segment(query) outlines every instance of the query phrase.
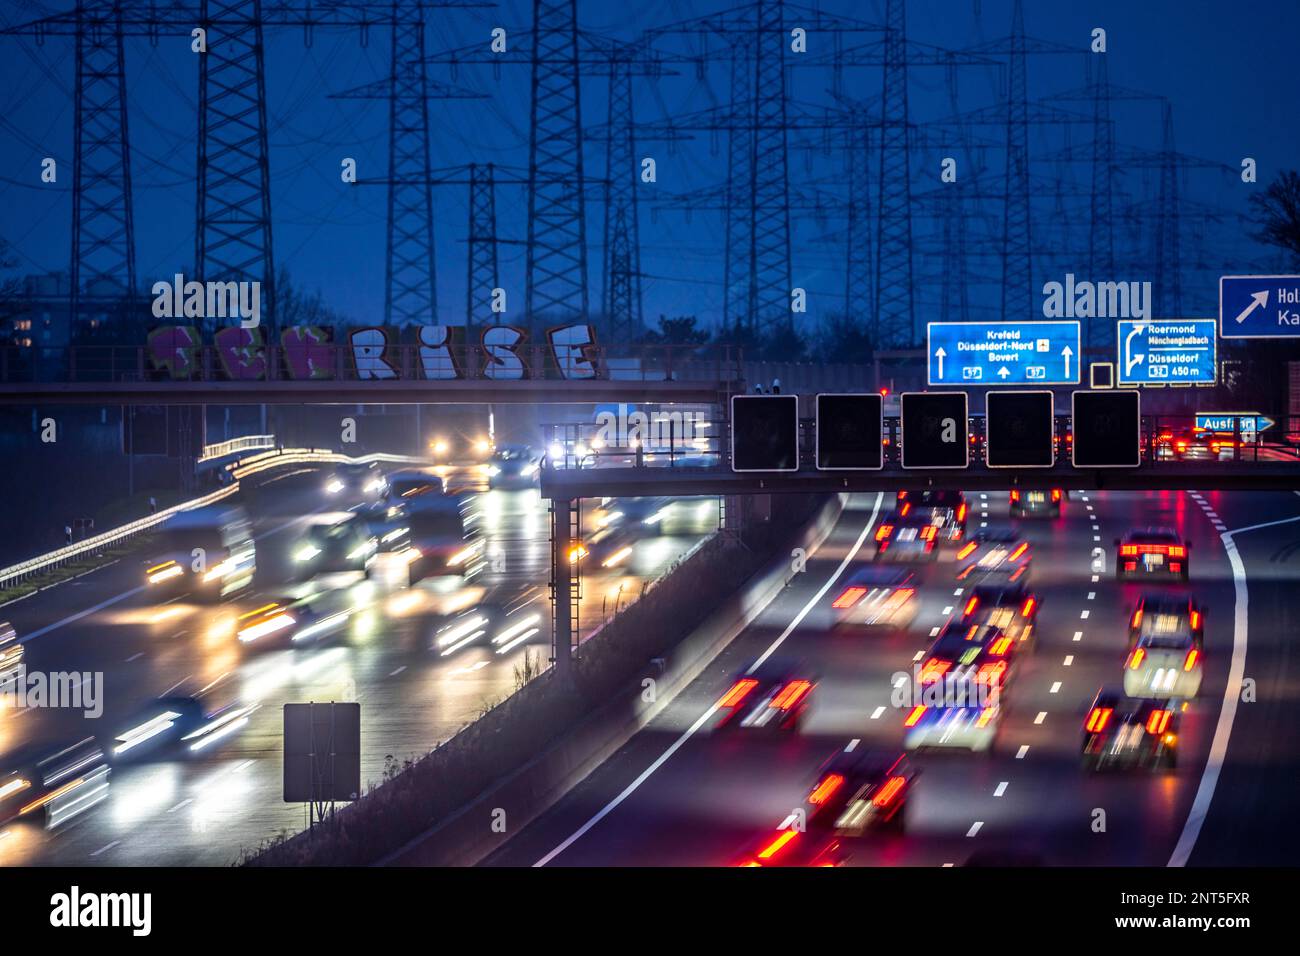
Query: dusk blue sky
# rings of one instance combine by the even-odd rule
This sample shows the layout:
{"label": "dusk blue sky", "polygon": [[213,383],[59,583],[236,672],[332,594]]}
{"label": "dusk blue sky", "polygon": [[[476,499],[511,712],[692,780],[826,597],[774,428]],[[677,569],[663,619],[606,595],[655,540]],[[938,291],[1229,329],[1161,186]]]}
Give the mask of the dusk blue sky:
{"label": "dusk blue sky", "polygon": [[[1276,267],[1279,255],[1246,239],[1234,216],[1282,169],[1300,167],[1300,82],[1295,53],[1300,5],[1294,2],[1028,0],[1024,9],[1028,35],[1077,47],[1077,55],[1029,57],[1030,99],[1083,86],[1091,28],[1107,29],[1110,82],[1161,95],[1172,101],[1178,150],[1226,165],[1228,172],[1186,172],[1183,195],[1229,215],[1197,236],[1191,222],[1184,229],[1185,313],[1213,315],[1219,271]],[[388,106],[384,101],[330,100],[325,96],[387,75],[387,31],[374,31],[365,49],[355,33],[321,32],[307,49],[298,30],[270,33],[267,54],[275,257],[303,287],[320,290],[333,306],[361,323],[380,320],[384,303],[385,195],[383,187],[345,186],[338,177],[341,157],[356,156],[361,178],[386,174]],[[66,270],[70,247],[74,63],[71,39],[0,39],[0,188],[4,195],[0,234],[19,255],[18,274]],[[142,287],[191,267],[194,245],[197,67],[186,36],[165,36],[155,49],[143,38],[128,39],[127,53],[138,272]],[[702,132],[692,144],[643,143],[638,155],[656,157],[659,183],[640,187],[644,316],[695,314],[711,325],[722,315],[722,215],[653,211],[654,196],[716,185],[726,177],[726,141]],[[434,167],[481,161],[523,167],[528,163],[528,71],[505,67],[498,81],[487,67],[463,67],[455,82],[493,94],[485,102],[432,101]],[[810,292],[803,328],[844,305],[843,247],[822,238],[843,229],[842,219],[794,213],[794,283]],[[908,39],[960,49],[1008,34],[1011,0],[909,0]],[[1036,287],[1069,271],[1086,275],[1087,203],[1062,190],[1063,200],[1040,194],[1033,200]],[[440,320],[464,321],[466,188],[452,185],[435,192]],[[636,84],[638,120],[689,112],[728,101],[727,66],[720,57],[701,80],[688,68],[681,77]],[[652,27],[731,6],[680,0],[641,5],[578,2],[581,27],[627,40]],[[532,3],[507,0],[494,10],[430,11],[427,50],[488,43],[490,28],[530,29]],[[1034,179],[1088,185],[1089,166],[1043,160],[1068,145],[1087,152],[1091,129],[1083,126],[1032,128],[1030,146]],[[1118,142],[1151,150],[1160,146],[1160,106],[1143,102],[1114,105]],[[913,69],[909,89],[913,123],[949,116],[949,93],[942,69]],[[929,253],[930,220],[916,227],[918,321],[939,318],[938,256]],[[789,161],[791,183],[844,180],[843,156],[794,150]],[[961,111],[999,103],[998,72],[981,68],[957,72]],[[1000,270],[992,258],[971,256],[973,318],[994,314]],[[524,239],[525,195],[519,186],[498,188],[498,229],[503,238]],[[990,201],[971,209],[971,251],[989,252],[1002,222],[1000,205]],[[791,71],[793,98],[829,104],[830,69],[800,67]],[[592,304],[599,306],[602,206],[587,204]],[[1159,170],[1144,167],[1123,174],[1124,202],[1155,202]],[[584,126],[604,122],[606,79],[593,75],[582,83]],[[941,155],[918,148],[912,158],[913,192],[937,188]],[[503,283],[522,304],[524,251],[521,244],[502,247]],[[71,8],[72,3],[11,3],[0,14],[6,25]],[[881,73],[876,68],[849,68],[848,91],[863,100],[880,96]],[[825,2],[820,8],[883,23],[883,2]],[[982,184],[989,191],[1002,187],[1002,152],[986,150]],[[584,154],[589,175],[604,176],[604,144],[591,141]],[[1150,279],[1150,261],[1122,260],[1117,279]],[[1234,172],[1246,155],[1257,159],[1259,184],[1246,186]],[[43,155],[60,160],[59,183],[47,186],[38,179]],[[813,32],[808,56],[830,52],[833,38]],[[791,130],[790,143],[816,144],[821,134]],[[665,49],[699,49],[693,38],[665,41]],[[980,134],[1001,142],[1002,128],[983,128]],[[449,73],[431,66],[430,77],[451,81]],[[1060,104],[1090,114],[1090,103]],[[845,46],[875,38],[846,36]]]}

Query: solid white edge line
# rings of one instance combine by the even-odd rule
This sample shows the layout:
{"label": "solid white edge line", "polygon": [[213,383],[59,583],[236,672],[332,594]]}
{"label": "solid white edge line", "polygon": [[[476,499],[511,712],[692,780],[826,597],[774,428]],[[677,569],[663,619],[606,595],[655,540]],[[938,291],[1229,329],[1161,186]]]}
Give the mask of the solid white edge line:
{"label": "solid white edge line", "polygon": [[[588,832],[630,796],[698,731],[719,710],[716,701],[654,761],[621,792],[560,844],[534,863],[532,867],[544,867]],[[788,626],[745,673],[750,673],[763,663],[784,641],[838,579],[861,548],[872,528],[878,515],[883,495],[878,493],[871,515],[854,545],[832,575],[795,617]]]}
{"label": "solid white edge line", "polygon": [[1233,652],[1228,680],[1225,686],[1222,705],[1206,766],[1179,840],[1166,866],[1182,867],[1187,864],[1209,810],[1226,756],[1244,675],[1248,637],[1248,592],[1245,568],[1233,538],[1237,534],[1300,521],[1300,515],[1289,518],[1249,526],[1220,534],[1232,570],[1235,595]]}

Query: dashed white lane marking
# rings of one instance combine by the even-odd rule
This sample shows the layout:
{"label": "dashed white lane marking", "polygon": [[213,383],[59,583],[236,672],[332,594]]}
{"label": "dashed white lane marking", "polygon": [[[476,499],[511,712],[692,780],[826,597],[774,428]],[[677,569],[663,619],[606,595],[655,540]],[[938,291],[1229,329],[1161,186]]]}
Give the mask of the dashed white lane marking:
{"label": "dashed white lane marking", "polygon": [[1100,542],[1101,538],[1097,535],[1094,535],[1093,538],[1094,542]]}
{"label": "dashed white lane marking", "polygon": [[166,813],[173,813],[183,808],[193,802],[192,799],[187,798],[167,810]]}
{"label": "dashed white lane marking", "polygon": [[988,522],[986,521],[982,521],[981,523],[981,527],[986,527],[988,526]]}
{"label": "dashed white lane marking", "polygon": [[875,720],[879,719],[883,715],[886,710],[885,706],[878,706],[873,712],[870,719]]}
{"label": "dashed white lane marking", "polygon": [[402,665],[390,672],[388,676],[392,677],[400,674],[407,669],[406,665]]}
{"label": "dashed white lane marking", "polygon": [[[621,792],[563,841],[534,863],[534,867],[544,867],[588,832],[630,796],[661,767],[702,727],[714,716],[718,709],[716,701]],[[796,615],[782,632],[746,672],[750,674],[771,656],[827,593],[860,551],[878,517],[883,495],[877,494],[871,515],[857,539],[836,569]]]}
{"label": "dashed white lane marking", "polygon": [[848,743],[845,748],[845,752],[853,752],[857,746],[860,742],[860,738],[853,738]]}
{"label": "dashed white lane marking", "polygon": [[923,657],[925,652],[923,650],[918,652],[914,655],[913,662],[919,662]]}
{"label": "dashed white lane marking", "polygon": [[995,789],[994,794],[995,797],[1002,797],[1006,791],[1008,785],[1008,781],[1001,781]]}
{"label": "dashed white lane marking", "polygon": [[1072,640],[1075,642],[1080,642],[1083,638],[1083,631],[1076,631],[1073,636]]}
{"label": "dashed white lane marking", "polygon": [[114,848],[119,845],[121,841],[114,841],[89,854],[92,858],[96,857]]}
{"label": "dashed white lane marking", "polygon": [[934,626],[930,632],[930,637],[937,637],[940,631],[940,626]]}
{"label": "dashed white lane marking", "polygon": [[1091,580],[1092,583],[1098,583],[1100,579],[1099,575],[1098,575],[1093,574]]}
{"label": "dashed white lane marking", "polygon": [[946,606],[942,612],[945,616],[951,614],[953,610],[953,606]]}
{"label": "dashed white lane marking", "polygon": [[966,835],[968,838],[976,836],[980,830],[983,824],[983,821],[976,821],[969,830]]}
{"label": "dashed white lane marking", "polygon": [[1063,662],[1063,666],[1071,666],[1074,659],[1073,655],[1066,655]]}
{"label": "dashed white lane marking", "polygon": [[1080,619],[1085,620],[1089,618],[1090,614],[1089,610],[1086,609],[1081,611],[1080,615]]}
{"label": "dashed white lane marking", "polygon": [[1062,683],[1063,682],[1057,681],[1052,683],[1048,693],[1055,694],[1059,693]]}
{"label": "dashed white lane marking", "polygon": [[1024,758],[1027,754],[1029,750],[1029,745],[1022,745],[1019,749],[1016,755],[1016,759],[1020,760]]}
{"label": "dashed white lane marking", "polygon": [[1087,596],[1087,600],[1091,601],[1096,599],[1096,592],[1088,592]]}
{"label": "dashed white lane marking", "polygon": [[960,596],[963,594],[964,588],[959,587],[954,590],[953,595],[956,596]]}
{"label": "dashed white lane marking", "polygon": [[1232,570],[1235,594],[1233,634],[1233,649],[1228,679],[1225,685],[1221,708],[1206,765],[1180,838],[1168,862],[1168,866],[1185,866],[1194,848],[1212,801],[1231,735],[1244,674],[1248,637],[1248,589],[1244,564],[1234,539],[1235,535],[1264,528],[1300,521],[1300,515],[1288,518],[1240,528],[1222,535],[1221,539]]}
{"label": "dashed white lane marking", "polygon": [[942,868],[952,868],[956,865],[951,862],[947,862],[942,864]]}
{"label": "dashed white lane marking", "polygon": [[1041,725],[1045,721],[1047,714],[1046,710],[1037,714],[1034,720],[1034,725]]}
{"label": "dashed white lane marking", "polygon": [[137,653],[126,659],[125,660],[126,664],[132,662],[144,656],[144,652],[137,652]]}

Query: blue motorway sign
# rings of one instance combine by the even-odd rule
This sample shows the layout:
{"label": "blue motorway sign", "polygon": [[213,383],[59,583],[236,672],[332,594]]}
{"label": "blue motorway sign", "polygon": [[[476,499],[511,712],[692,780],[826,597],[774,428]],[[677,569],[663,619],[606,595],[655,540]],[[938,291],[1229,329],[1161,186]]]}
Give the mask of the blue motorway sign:
{"label": "blue motorway sign", "polygon": [[1300,336],[1300,276],[1224,276],[1220,278],[1219,317],[1220,335],[1225,338],[1280,338]]}
{"label": "blue motorway sign", "polygon": [[1119,353],[1117,371],[1119,384],[1212,384],[1216,381],[1217,363],[1216,321],[1212,319],[1122,320],[1118,321],[1117,342]]}
{"label": "blue motorway sign", "polygon": [[1033,321],[1029,322],[929,322],[927,328],[928,380],[929,385],[1036,385],[1079,384],[1080,323],[1076,321]]}
{"label": "blue motorway sign", "polygon": [[1197,412],[1195,416],[1195,430],[1230,435],[1235,433],[1245,436],[1252,436],[1273,427],[1276,423],[1273,419],[1255,412]]}

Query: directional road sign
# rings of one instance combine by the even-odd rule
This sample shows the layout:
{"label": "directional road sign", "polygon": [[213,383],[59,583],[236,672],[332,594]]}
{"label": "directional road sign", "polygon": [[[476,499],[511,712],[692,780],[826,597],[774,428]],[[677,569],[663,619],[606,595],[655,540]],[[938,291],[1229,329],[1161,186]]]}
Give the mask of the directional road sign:
{"label": "directional road sign", "polygon": [[968,394],[964,392],[930,392],[926,393],[902,393],[901,398],[901,413],[902,464],[904,468],[926,469],[947,468],[966,468],[969,464]]}
{"label": "directional road sign", "polygon": [[816,399],[816,467],[821,470],[869,469],[876,470],[883,468],[882,441],[883,397],[878,393],[860,394],[817,394]]}
{"label": "directional road sign", "polygon": [[1274,426],[1276,423],[1273,419],[1255,412],[1197,412],[1195,416],[1195,426],[1197,430],[1229,435],[1238,434],[1244,437],[1251,437]]}
{"label": "directional road sign", "polygon": [[1216,323],[1215,319],[1187,319],[1183,320],[1119,320],[1117,331],[1117,344],[1119,349],[1118,380],[1120,385],[1145,384],[1213,384],[1217,377],[1217,352]]}
{"label": "directional road sign", "polygon": [[735,472],[760,471],[796,471],[798,467],[798,399],[796,395],[733,395],[731,402],[731,429],[732,467]]}
{"label": "directional road sign", "polygon": [[1077,391],[1072,393],[1072,460],[1075,468],[1135,468],[1140,466],[1140,392],[1131,390]]}
{"label": "directional road sign", "polygon": [[932,322],[927,325],[928,381],[930,385],[1036,385],[1079,384],[1080,323],[1076,321],[1035,321],[1031,322]]}
{"label": "directional road sign", "polygon": [[989,391],[986,395],[986,462],[989,468],[1052,467],[1055,463],[1053,394],[1050,390],[1028,391]]}
{"label": "directional road sign", "polygon": [[1220,335],[1225,338],[1284,338],[1300,336],[1300,276],[1224,276],[1220,278],[1219,317]]}

